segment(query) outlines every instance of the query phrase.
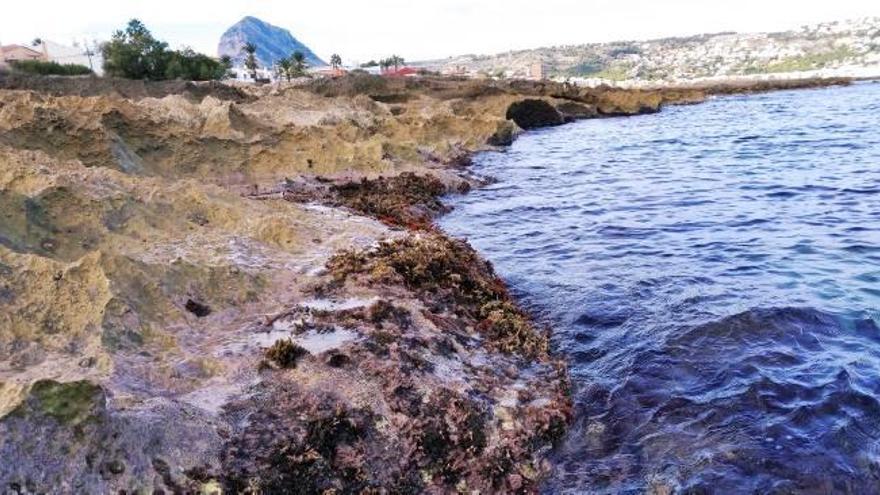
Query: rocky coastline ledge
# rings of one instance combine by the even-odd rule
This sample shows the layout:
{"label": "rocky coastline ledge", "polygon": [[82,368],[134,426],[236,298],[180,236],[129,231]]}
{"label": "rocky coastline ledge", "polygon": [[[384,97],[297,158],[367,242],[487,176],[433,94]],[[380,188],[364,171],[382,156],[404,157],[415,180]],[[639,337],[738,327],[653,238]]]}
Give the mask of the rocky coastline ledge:
{"label": "rocky coastline ledge", "polygon": [[[584,89],[553,83],[475,81],[435,78],[388,80],[362,75],[288,88],[240,88],[218,85],[0,76],[0,490],[9,493],[533,493],[549,469],[543,457],[564,433],[571,411],[565,365],[549,351],[548,334],[515,304],[492,268],[465,241],[448,238],[431,221],[446,210],[439,198],[480,185],[467,168],[472,153],[509,145],[522,130],[588,118],[656,112],[665,104],[701,102],[713,88],[651,90]],[[787,88],[841,83],[846,81],[803,81]],[[776,89],[763,87],[717,89],[722,93]]]}

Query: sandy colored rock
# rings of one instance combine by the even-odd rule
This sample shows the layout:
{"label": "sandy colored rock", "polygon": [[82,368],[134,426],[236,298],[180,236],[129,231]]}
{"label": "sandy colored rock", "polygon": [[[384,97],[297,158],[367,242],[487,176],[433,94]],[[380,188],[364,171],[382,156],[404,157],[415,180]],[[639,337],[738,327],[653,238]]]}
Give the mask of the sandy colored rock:
{"label": "sandy colored rock", "polygon": [[[533,98],[560,109],[567,118],[656,111],[665,103],[700,101],[704,92],[583,90],[556,83],[470,81],[438,78],[394,80],[360,76],[305,85],[257,88],[102,80],[0,77],[0,152],[0,460],[1,489],[59,493],[194,492],[220,486],[230,492],[354,492],[401,493],[472,491],[495,493],[535,491],[547,467],[543,458],[563,432],[570,410],[564,366],[549,355],[546,335],[516,306],[490,267],[468,247],[435,232],[430,220],[445,210],[437,196],[480,184],[466,172],[470,153],[509,144],[521,130],[504,116],[512,104]],[[284,339],[276,354],[265,351]]]}

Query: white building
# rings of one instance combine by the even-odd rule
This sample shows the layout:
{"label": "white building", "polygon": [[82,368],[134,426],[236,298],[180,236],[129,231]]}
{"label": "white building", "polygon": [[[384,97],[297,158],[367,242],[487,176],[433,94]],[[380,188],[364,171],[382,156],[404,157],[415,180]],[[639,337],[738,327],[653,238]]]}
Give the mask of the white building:
{"label": "white building", "polygon": [[48,40],[44,40],[39,48],[46,53],[49,60],[60,64],[76,64],[91,68],[98,75],[103,75],[103,60],[102,55],[97,43],[88,43],[90,44],[75,42],[72,47],[64,45]]}
{"label": "white building", "polygon": [[[243,82],[255,82],[253,76],[253,71],[242,66],[230,68],[230,73],[234,76],[232,79]],[[273,83],[277,79],[275,71],[261,67],[256,68],[256,74],[257,80],[267,80]]]}

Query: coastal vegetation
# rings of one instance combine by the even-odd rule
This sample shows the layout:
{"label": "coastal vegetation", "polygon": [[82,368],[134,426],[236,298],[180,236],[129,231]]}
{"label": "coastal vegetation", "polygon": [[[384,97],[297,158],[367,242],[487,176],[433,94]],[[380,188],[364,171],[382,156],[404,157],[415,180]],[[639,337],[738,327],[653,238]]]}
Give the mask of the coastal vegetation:
{"label": "coastal vegetation", "polygon": [[50,61],[30,60],[13,61],[10,65],[15,70],[24,73],[42,75],[79,76],[93,74],[92,70],[87,67],[76,64],[62,64]]}
{"label": "coastal vegetation", "polygon": [[287,82],[295,78],[307,76],[306,68],[308,67],[304,53],[300,51],[295,51],[291,56],[283,58],[276,63],[276,73],[280,76],[286,78]]}
{"label": "coastal vegetation", "polygon": [[330,59],[330,64],[333,69],[339,69],[342,65],[343,62],[341,56],[337,54],[333,54]]}
{"label": "coastal vegetation", "polygon": [[405,64],[404,58],[397,55],[393,55],[389,57],[380,61],[378,64],[382,69],[386,70],[392,68],[392,67],[396,70]]}
{"label": "coastal vegetation", "polygon": [[198,81],[219,80],[225,76],[229,68],[225,63],[189,49],[177,50],[170,50],[167,43],[156,39],[142,22],[133,18],[124,29],[116,31],[109,42],[105,43],[101,48],[104,59],[104,71],[108,76],[132,79],[152,80],[156,81],[176,79]]}
{"label": "coastal vegetation", "polygon": [[751,67],[746,73],[754,73],[758,70],[773,73],[806,71],[820,69],[837,62],[843,62],[848,59],[856,57],[858,53],[850,47],[844,46],[839,46],[831,50],[823,52],[810,53],[798,56],[788,57],[772,63],[768,65],[762,70],[758,68]]}
{"label": "coastal vegetation", "polygon": [[257,46],[253,42],[248,42],[242,47],[242,51],[245,55],[244,65],[246,69],[250,71],[253,80],[257,80],[257,73],[258,63],[256,57]]}
{"label": "coastal vegetation", "polygon": [[304,75],[306,70],[307,66],[304,53],[300,51],[296,51],[290,56],[292,72],[296,75]]}

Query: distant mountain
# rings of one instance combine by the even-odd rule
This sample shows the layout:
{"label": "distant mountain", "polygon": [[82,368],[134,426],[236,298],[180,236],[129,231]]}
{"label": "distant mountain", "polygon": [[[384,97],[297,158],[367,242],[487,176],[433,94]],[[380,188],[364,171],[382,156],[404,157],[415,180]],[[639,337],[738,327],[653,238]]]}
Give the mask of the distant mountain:
{"label": "distant mountain", "polygon": [[300,51],[305,55],[307,63],[311,66],[326,66],[327,64],[322,60],[309,48],[294,37],[288,30],[272,25],[249,15],[231,27],[222,35],[218,47],[218,56],[227,55],[231,57],[235,66],[243,66],[245,57],[242,49],[245,44],[249,42],[257,46],[256,58],[262,67],[272,68],[278,60],[289,56],[296,51]]}
{"label": "distant mountain", "polygon": [[551,47],[508,52],[495,55],[467,55],[418,64],[448,72],[526,77],[532,68],[541,63],[545,75],[558,78],[602,79],[608,81],[657,81],[820,71],[843,75],[880,74],[880,18],[864,18],[855,20],[824,23],[786,32],[743,34],[730,32],[645,41],[628,41]]}

